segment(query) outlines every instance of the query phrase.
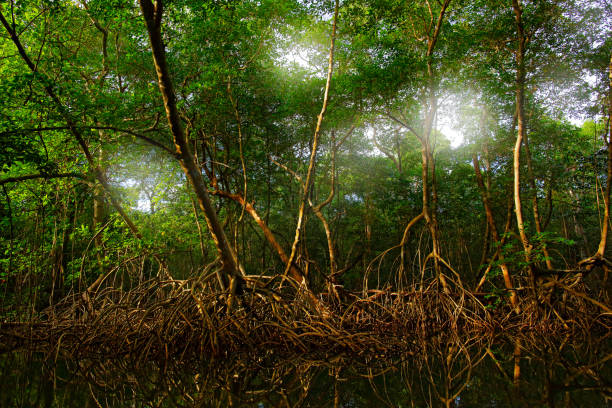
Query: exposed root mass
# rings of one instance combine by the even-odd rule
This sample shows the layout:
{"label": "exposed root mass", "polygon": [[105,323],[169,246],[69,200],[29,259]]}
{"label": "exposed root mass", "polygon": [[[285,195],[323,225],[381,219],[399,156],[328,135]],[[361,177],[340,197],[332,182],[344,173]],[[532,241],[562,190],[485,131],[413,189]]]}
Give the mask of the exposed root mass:
{"label": "exposed root mass", "polygon": [[[321,298],[326,313],[314,312],[310,302],[295,288],[276,291],[259,287],[240,294],[238,305],[228,312],[225,294],[216,290],[201,279],[178,281],[153,279],[129,290],[108,288],[67,297],[54,306],[45,310],[34,322],[3,322],[0,327],[0,342],[3,352],[24,347],[71,355],[75,357],[133,355],[142,359],[218,355],[267,349],[293,353],[323,350],[328,353],[391,354],[409,351],[420,343],[439,336],[469,338],[491,337],[502,332],[536,336],[568,334],[586,336],[596,332],[607,332],[612,325],[612,316],[597,305],[596,301],[576,287],[569,291],[563,289],[561,284],[549,286],[538,301],[524,294],[520,313],[503,302],[503,298],[481,297],[466,290],[457,290],[446,295],[433,284],[422,290],[413,289],[402,292],[370,291],[366,297],[345,293],[341,302],[328,302]],[[564,300],[551,302],[552,297]]]}

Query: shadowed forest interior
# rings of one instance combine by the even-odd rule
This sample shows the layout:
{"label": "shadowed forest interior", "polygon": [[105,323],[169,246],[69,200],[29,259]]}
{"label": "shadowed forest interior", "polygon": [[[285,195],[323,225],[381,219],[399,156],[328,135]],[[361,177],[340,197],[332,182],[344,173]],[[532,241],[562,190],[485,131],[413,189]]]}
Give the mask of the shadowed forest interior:
{"label": "shadowed forest interior", "polygon": [[[0,3],[0,367],[23,367],[6,373],[7,384],[32,370],[80,372],[92,391],[72,398],[99,406],[127,404],[126,392],[139,404],[197,405],[211,397],[221,406],[370,406],[374,400],[394,406],[403,398],[420,406],[505,406],[513,399],[518,406],[580,406],[609,404],[612,397],[609,330],[612,320],[609,235],[612,170],[612,6],[608,0],[212,0],[25,0]],[[126,361],[172,379],[135,389],[131,377],[106,405],[92,387],[114,386],[95,376],[125,368]],[[538,355],[549,379],[542,391],[520,394],[521,363]],[[481,363],[496,373],[512,398],[478,396],[472,371]],[[206,385],[236,377],[236,385],[214,395],[201,391],[202,378],[209,378],[194,361],[212,362],[224,355],[227,361]],[[347,369],[353,378],[367,378],[374,391],[359,396],[337,386]],[[303,380],[323,391],[309,401],[307,391],[279,393],[281,376],[309,391]],[[376,358],[388,360],[395,392],[380,392],[379,376],[388,370]],[[50,392],[42,381],[38,392],[0,401],[11,406]],[[407,367],[405,356],[421,355],[415,366]],[[418,376],[423,398],[411,391]],[[59,393],[44,400],[61,407]],[[414,371],[427,369],[430,381]],[[364,356],[369,363],[353,364]]]}

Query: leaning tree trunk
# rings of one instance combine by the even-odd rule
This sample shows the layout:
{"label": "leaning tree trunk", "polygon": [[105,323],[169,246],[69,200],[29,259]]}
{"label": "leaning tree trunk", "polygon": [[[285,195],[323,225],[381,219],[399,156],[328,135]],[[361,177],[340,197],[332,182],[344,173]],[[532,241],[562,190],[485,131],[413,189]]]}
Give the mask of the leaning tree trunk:
{"label": "leaning tree trunk", "polygon": [[211,201],[202,176],[187,141],[176,103],[176,97],[167,64],[164,46],[161,33],[161,24],[163,13],[163,0],[156,0],[155,5],[149,0],[139,0],[150,41],[159,86],[176,151],[176,156],[188,180],[195,192],[220,258],[224,275],[217,275],[222,286],[230,284],[232,292],[236,291],[236,286],[241,282],[240,271],[235,253],[231,247]]}
{"label": "leaning tree trunk", "polygon": [[116,210],[127,225],[132,234],[139,239],[142,237],[138,229],[128,216],[118,199],[112,192],[109,182],[101,168],[97,165],[84,137],[73,118],[57,95],[52,86],[54,82],[42,72],[41,72],[28,55],[19,37],[18,33],[14,30],[9,22],[5,19],[4,15],[0,11],[0,23],[3,25],[17,49],[19,54],[31,71],[37,74],[43,87],[64,120],[70,133],[73,135],[84,154],[86,159],[96,178],[104,190],[109,196],[111,205]]}
{"label": "leaning tree trunk", "polygon": [[[245,209],[246,213],[250,215],[260,228],[262,231],[266,240],[275,251],[285,266],[288,263],[289,259],[282,247],[278,242],[274,234],[265,221],[259,215],[252,203],[246,201],[242,195],[238,194],[233,194],[222,190],[218,189],[213,190],[211,194],[230,199],[237,203]],[[301,283],[304,279],[303,274],[293,262],[289,272],[292,278]],[[215,184],[214,187],[218,187]]]}

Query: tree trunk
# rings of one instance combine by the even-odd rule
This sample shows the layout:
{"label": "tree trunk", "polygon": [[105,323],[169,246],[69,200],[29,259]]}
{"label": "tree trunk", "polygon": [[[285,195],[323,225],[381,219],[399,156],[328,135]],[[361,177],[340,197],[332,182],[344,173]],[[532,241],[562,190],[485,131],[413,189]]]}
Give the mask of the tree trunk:
{"label": "tree trunk", "polygon": [[329,282],[328,282],[331,293],[338,297],[334,284],[337,284],[337,273],[336,254],[331,229],[327,220],[323,214],[322,209],[326,206],[331,203],[335,194],[335,175],[336,153],[337,147],[335,143],[335,138],[333,130],[332,132],[332,148],[330,180],[331,182],[331,188],[328,196],[324,201],[317,205],[313,205],[313,203],[309,201],[310,206],[318,219],[321,221],[325,232],[328,249],[329,259]]}
{"label": "tree trunk", "polygon": [[[609,67],[609,82],[608,105],[608,128],[606,132],[608,135],[607,144],[608,150],[607,177],[606,189],[604,196],[604,216],[601,234],[601,237],[596,256],[601,258],[605,256],[605,251],[607,244],[607,237],[609,228],[610,216],[610,195],[612,183],[612,55],[611,57]],[[604,134],[604,140],[606,139],[605,132]]]}
{"label": "tree trunk", "polygon": [[[228,192],[220,190],[216,190],[211,193],[215,195],[233,200],[244,208],[247,213],[251,216],[261,229],[266,240],[275,251],[283,263],[286,265],[289,259],[285,252],[276,239],[274,234],[267,225],[267,224],[259,215],[251,203],[245,201],[243,197],[239,194],[232,194]],[[289,271],[292,278],[301,283],[304,279],[303,273],[299,270],[295,264],[293,264]]]}
{"label": "tree trunk", "polygon": [[[499,245],[501,245],[501,241],[494,219],[487,191],[484,184],[477,155],[474,151],[473,156],[473,163],[476,175],[478,185],[485,210],[486,217],[491,234],[495,242]],[[518,303],[517,297],[508,266],[504,261],[504,258],[500,251],[499,259],[505,286],[510,293],[510,300],[513,307],[518,308]],[[482,278],[483,282],[487,275],[485,274]]]}
{"label": "tree trunk", "polygon": [[[100,183],[96,183],[93,192],[93,230],[95,234],[94,243],[96,250],[96,255],[99,265],[101,274],[104,274],[106,269],[104,266],[104,253],[102,235],[97,233],[98,229],[103,225],[106,217],[106,204],[104,198],[104,190]],[[103,163],[104,160],[102,147],[100,145],[99,152],[99,163]],[[100,168],[101,172],[105,173],[104,169]]]}
{"label": "tree trunk", "polygon": [[[330,47],[328,61],[327,77],[323,100],[322,108],[318,116],[312,144],[311,152],[308,169],[300,201],[296,229],[290,255],[285,270],[285,275],[288,273],[295,258],[304,218],[304,212],[314,174],[314,170],[320,133],[322,122],[327,109],[330,85],[332,77],[333,71],[334,54],[337,23],[339,8],[338,0],[336,0],[335,5],[332,30]],[[300,282],[302,285],[306,282]]]}
{"label": "tree trunk", "polygon": [[176,98],[166,60],[165,49],[161,34],[161,24],[163,13],[163,0],[157,0],[154,5],[148,0],[139,0],[140,5],[146,25],[150,41],[154,63],[157,74],[159,88],[162,96],[167,118],[173,138],[176,151],[176,156],[187,178],[195,191],[200,206],[202,210],[212,237],[215,242],[225,276],[218,279],[224,286],[230,284],[226,279],[238,282],[240,278],[240,271],[234,251],[231,247],[208,194],[201,172],[198,167],[189,146],[176,104]]}
{"label": "tree trunk", "polygon": [[519,234],[524,250],[525,259],[529,268],[532,284],[535,284],[533,270],[531,266],[531,255],[532,247],[526,233],[524,223],[520,195],[520,150],[525,134],[524,98],[525,80],[526,75],[525,70],[525,60],[524,62],[526,41],[522,18],[522,9],[518,0],[513,0],[512,2],[515,15],[515,19],[518,37],[518,42],[515,54],[516,65],[517,69],[516,74],[516,102],[517,124],[518,130],[513,152],[513,171],[514,175],[513,190],[516,217]]}
{"label": "tree trunk", "polygon": [[[431,135],[433,128],[434,121],[437,110],[437,101],[434,78],[433,61],[433,53],[440,34],[442,25],[450,0],[445,0],[441,7],[433,33],[428,33],[428,38],[426,55],[427,65],[428,87],[427,85],[428,97],[427,110],[420,139],[422,147],[421,151],[422,165],[422,174],[423,192],[422,196],[423,208],[423,214],[428,226],[432,240],[432,251],[436,275],[440,282],[444,291],[449,292],[448,285],[444,276],[441,272],[439,261],[441,257],[440,251],[439,232],[439,228],[437,220],[437,193],[435,183],[435,171],[434,158],[431,143]],[[429,201],[433,191],[433,204]],[[431,179],[429,174],[431,171]]]}
{"label": "tree trunk", "polygon": [[21,57],[32,72],[36,73],[40,76],[43,87],[48,95],[56,106],[60,114],[64,120],[70,133],[74,136],[82,150],[90,167],[91,167],[95,177],[109,196],[112,205],[127,225],[132,234],[139,239],[142,237],[137,227],[131,220],[123,209],[118,199],[112,194],[112,190],[104,173],[95,161],[84,138],[73,119],[51,86],[54,82],[49,79],[44,73],[40,72],[36,66],[27,54],[17,34],[0,11],[0,21],[8,33],[12,41],[16,46]]}
{"label": "tree trunk", "polygon": [[585,231],[582,225],[579,220],[583,219],[582,214],[579,197],[572,188],[568,188],[568,193],[573,202],[570,208],[572,219],[573,226],[575,237],[580,238],[583,244],[578,246],[579,250],[579,256],[581,260],[587,258],[590,251],[589,247],[590,247]]}
{"label": "tree trunk", "polygon": [[[523,145],[525,149],[525,155],[527,163],[529,182],[533,193],[532,202],[533,214],[536,231],[540,237],[543,231],[541,224],[541,220],[537,195],[537,186],[535,180],[535,176],[532,163],[531,152],[529,146],[528,137],[525,136]],[[553,268],[550,256],[546,246],[546,242],[541,242],[543,253],[546,259],[545,262],[548,270],[552,270]]]}
{"label": "tree trunk", "polygon": [[190,200],[192,204],[192,208],[194,216],[194,219],[198,230],[198,234],[201,254],[202,258],[202,262],[203,264],[206,260],[206,250],[204,241],[202,228],[198,217],[197,206],[195,201],[190,194]]}

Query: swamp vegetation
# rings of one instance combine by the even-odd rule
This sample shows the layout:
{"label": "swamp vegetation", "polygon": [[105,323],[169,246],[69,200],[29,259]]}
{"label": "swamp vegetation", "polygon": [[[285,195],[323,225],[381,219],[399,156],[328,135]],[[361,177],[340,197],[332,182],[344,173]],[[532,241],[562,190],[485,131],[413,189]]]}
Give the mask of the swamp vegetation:
{"label": "swamp vegetation", "polygon": [[257,0],[77,0],[17,0],[0,2],[0,405],[5,406],[548,406],[610,406],[612,398],[610,195],[612,176],[612,8],[607,0]]}

